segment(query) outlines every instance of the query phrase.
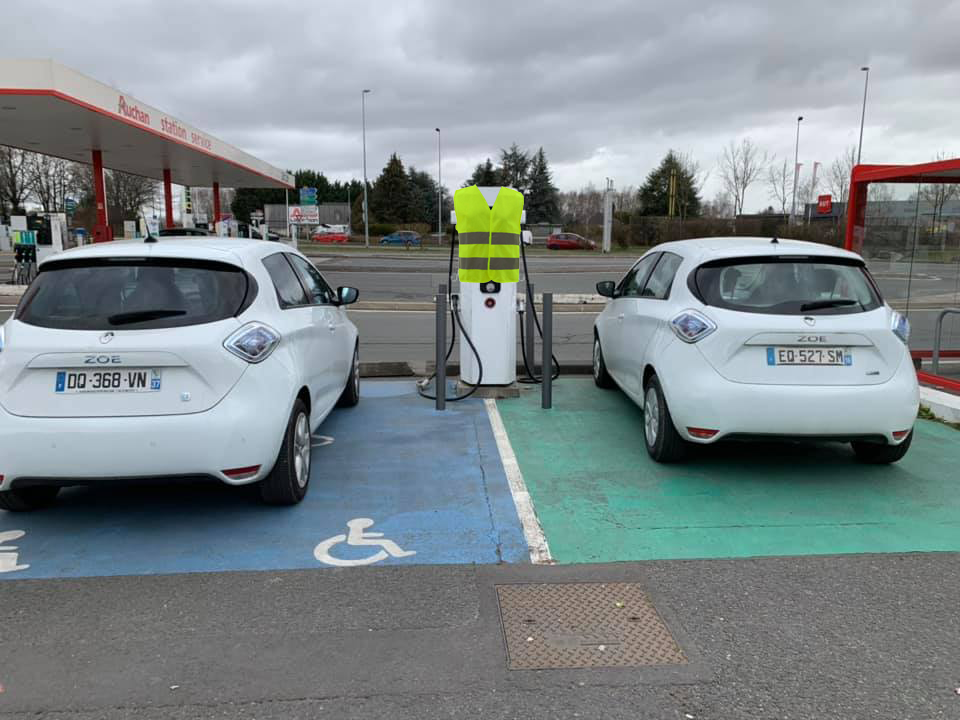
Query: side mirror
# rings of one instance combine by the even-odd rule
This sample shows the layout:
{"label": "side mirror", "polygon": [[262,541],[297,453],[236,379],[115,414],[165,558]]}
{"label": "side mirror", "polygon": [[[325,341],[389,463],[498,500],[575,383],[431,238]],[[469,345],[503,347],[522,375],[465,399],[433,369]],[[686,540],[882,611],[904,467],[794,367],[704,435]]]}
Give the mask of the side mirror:
{"label": "side mirror", "polygon": [[337,293],[340,305],[347,305],[355,303],[358,300],[359,292],[357,288],[346,286],[342,286],[338,288]]}
{"label": "side mirror", "polygon": [[614,281],[601,281],[596,284],[597,293],[604,297],[613,298],[615,297],[615,290],[616,286]]}

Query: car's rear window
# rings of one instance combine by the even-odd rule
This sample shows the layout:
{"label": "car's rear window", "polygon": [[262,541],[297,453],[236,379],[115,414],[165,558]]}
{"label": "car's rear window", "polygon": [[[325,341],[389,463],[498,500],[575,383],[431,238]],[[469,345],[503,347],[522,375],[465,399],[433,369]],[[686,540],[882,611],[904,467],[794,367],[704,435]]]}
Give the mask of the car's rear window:
{"label": "car's rear window", "polygon": [[251,302],[256,290],[254,282],[242,269],[225,263],[177,259],[99,258],[94,260],[54,262],[44,265],[17,309],[16,318],[22,322],[42,327],[79,330],[113,330],[167,328],[210,323],[236,315]]}
{"label": "car's rear window", "polygon": [[859,313],[875,309],[881,305],[882,301],[875,285],[862,264],[852,259],[821,257],[760,257],[756,258],[736,258],[710,262],[699,267],[693,275],[694,290],[706,304],[743,312],[790,315]]}

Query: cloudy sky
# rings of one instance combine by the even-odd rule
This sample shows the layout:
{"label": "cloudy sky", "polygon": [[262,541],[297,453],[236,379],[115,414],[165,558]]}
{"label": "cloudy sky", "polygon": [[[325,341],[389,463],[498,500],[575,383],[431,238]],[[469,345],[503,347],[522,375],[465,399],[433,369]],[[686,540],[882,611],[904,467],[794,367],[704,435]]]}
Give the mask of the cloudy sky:
{"label": "cloudy sky", "polygon": [[[367,98],[368,176],[375,177],[392,151],[417,167],[436,171],[436,125],[443,129],[443,173],[446,186],[459,187],[474,165],[515,141],[525,148],[544,146],[560,189],[573,189],[612,177],[618,186],[637,185],[670,147],[692,153],[706,169],[714,167],[725,143],[747,135],[771,154],[792,161],[797,115],[804,115],[800,141],[800,162],[829,162],[858,138],[865,63],[871,67],[863,162],[919,162],[941,151],[960,154],[960,0],[845,0],[841,3],[782,2],[778,0],[641,2],[597,0],[578,2],[421,0],[336,2],[216,0],[189,2],[7,0],[3,3],[4,39],[0,54],[15,57],[49,57],[108,83],[279,166],[316,168],[336,179],[361,176],[360,93],[372,89]],[[767,190],[758,184],[747,196],[748,211],[768,204]],[[715,168],[704,191],[710,198],[720,186]]]}

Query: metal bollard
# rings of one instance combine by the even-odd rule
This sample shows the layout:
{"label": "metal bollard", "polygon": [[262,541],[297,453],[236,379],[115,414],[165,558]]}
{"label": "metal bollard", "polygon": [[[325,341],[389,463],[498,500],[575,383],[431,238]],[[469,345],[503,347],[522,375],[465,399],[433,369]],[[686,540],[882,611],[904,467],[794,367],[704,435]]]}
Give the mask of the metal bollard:
{"label": "metal bollard", "polygon": [[535,334],[536,330],[535,319],[535,304],[529,300],[534,297],[534,286],[531,282],[530,287],[530,291],[527,297],[527,305],[524,320],[525,326],[526,356],[531,367],[530,372],[535,373],[536,369],[535,352]]}
{"label": "metal bollard", "polygon": [[446,312],[447,288],[446,284],[440,284],[436,298],[436,335],[435,378],[435,409],[439,411],[445,410],[446,394],[446,359],[445,355],[446,337]]}
{"label": "metal bollard", "polygon": [[552,408],[552,378],[553,366],[552,343],[552,324],[553,302],[552,293],[543,293],[543,327],[542,360],[542,409],[548,409]]}

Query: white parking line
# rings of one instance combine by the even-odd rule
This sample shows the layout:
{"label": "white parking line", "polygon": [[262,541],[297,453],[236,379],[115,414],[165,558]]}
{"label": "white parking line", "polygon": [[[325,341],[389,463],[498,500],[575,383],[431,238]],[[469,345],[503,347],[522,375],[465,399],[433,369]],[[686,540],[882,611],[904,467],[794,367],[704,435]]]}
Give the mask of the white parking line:
{"label": "white parking line", "polygon": [[529,549],[531,562],[535,564],[553,564],[548,544],[536,514],[532,499],[527,489],[501,417],[494,399],[485,399],[484,401],[508,483]]}

